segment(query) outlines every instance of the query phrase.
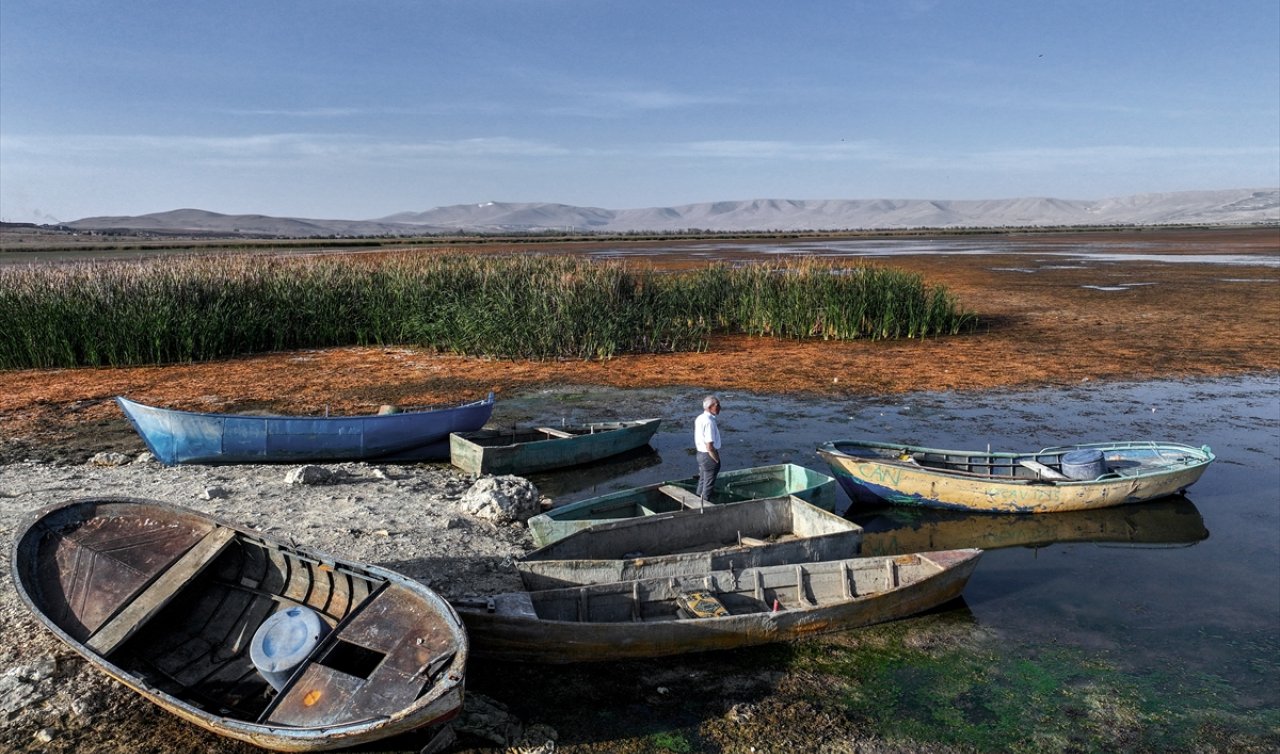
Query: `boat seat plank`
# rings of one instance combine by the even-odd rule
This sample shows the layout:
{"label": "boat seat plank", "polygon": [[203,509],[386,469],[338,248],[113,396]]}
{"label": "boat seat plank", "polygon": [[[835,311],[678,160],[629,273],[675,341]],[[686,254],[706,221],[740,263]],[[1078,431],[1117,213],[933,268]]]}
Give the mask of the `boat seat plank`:
{"label": "boat seat plank", "polygon": [[537,431],[559,438],[571,438],[575,436],[573,433],[548,427],[538,427]]}
{"label": "boat seat plank", "polygon": [[672,485],[663,485],[658,488],[659,492],[678,501],[683,507],[694,510],[702,509],[703,505],[703,501],[698,495],[678,486]]}
{"label": "boat seat plank", "polygon": [[107,656],[140,629],[145,623],[174,598],[183,586],[213,561],[236,537],[235,530],[224,527],[217,527],[189,549],[114,617],[96,631],[86,642],[86,646],[103,656]]}
{"label": "boat seat plank", "polygon": [[1024,459],[1019,461],[1019,465],[1032,471],[1036,472],[1039,477],[1043,479],[1056,481],[1069,480],[1068,477],[1049,467],[1036,461]]}

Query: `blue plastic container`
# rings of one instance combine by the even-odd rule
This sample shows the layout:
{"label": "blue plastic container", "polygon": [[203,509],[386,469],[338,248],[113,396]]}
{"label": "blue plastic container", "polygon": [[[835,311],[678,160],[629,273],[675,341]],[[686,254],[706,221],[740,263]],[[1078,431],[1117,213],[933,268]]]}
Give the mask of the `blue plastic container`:
{"label": "blue plastic container", "polygon": [[1070,479],[1078,481],[1086,481],[1095,479],[1106,473],[1106,465],[1102,451],[1095,449],[1081,449],[1063,453],[1061,460],[1062,473]]}
{"label": "blue plastic container", "polygon": [[282,689],[298,666],[306,660],[330,629],[315,611],[298,605],[276,612],[265,620],[255,633],[250,646],[250,658],[256,669],[276,690]]}

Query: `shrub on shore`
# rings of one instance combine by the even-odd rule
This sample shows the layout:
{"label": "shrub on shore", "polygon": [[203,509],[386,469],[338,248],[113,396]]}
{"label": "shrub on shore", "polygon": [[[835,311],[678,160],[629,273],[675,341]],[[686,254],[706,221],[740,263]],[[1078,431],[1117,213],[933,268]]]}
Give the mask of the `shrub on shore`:
{"label": "shrub on shore", "polygon": [[679,273],[632,269],[620,262],[599,262],[573,257],[518,254],[499,256],[405,254],[392,255],[303,257],[222,256],[0,268],[0,369],[130,365],[212,360],[239,354],[342,345],[414,345],[466,354],[519,358],[608,358],[624,353],[704,350],[713,331],[791,338],[874,339],[947,335],[971,329],[977,321],[944,288],[929,285],[916,273],[808,259],[734,267],[720,265]]}

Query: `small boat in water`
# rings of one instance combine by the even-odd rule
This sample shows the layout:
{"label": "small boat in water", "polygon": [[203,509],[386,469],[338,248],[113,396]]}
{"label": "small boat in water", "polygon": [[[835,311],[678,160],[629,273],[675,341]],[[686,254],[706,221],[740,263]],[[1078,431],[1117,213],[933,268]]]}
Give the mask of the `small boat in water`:
{"label": "small boat in water", "polygon": [[[603,523],[700,507],[701,503],[695,494],[698,481],[697,476],[619,491],[559,506],[529,519],[528,524],[536,546],[546,546],[575,532]],[[718,504],[793,495],[829,512],[835,508],[837,493],[835,480],[825,474],[790,463],[724,471],[719,475],[708,502]]]}
{"label": "small boat in water", "polygon": [[854,504],[896,504],[977,511],[1019,513],[1046,513],[1093,509],[1140,502],[1181,493],[1197,481],[1215,457],[1208,446],[1196,447],[1172,443],[1140,442],[1111,442],[1052,447],[1033,453],[945,450],[909,445],[863,441],[839,441],[824,443],[818,451]]}
{"label": "small boat in water", "polygon": [[981,550],[955,550],[886,557],[869,557],[713,571],[677,577],[648,578],[542,591],[510,593],[455,601],[479,657],[535,663],[568,663],[653,657],[742,647],[790,640],[904,618],[937,607],[960,595],[981,556]]}
{"label": "small boat in water", "polygon": [[646,420],[592,423],[558,428],[542,427],[521,430],[483,429],[467,432],[455,432],[450,435],[450,457],[453,465],[471,474],[514,474],[519,475],[585,464],[630,451],[648,444],[662,421],[656,418]]}
{"label": "small boat in water", "polygon": [[448,408],[398,411],[367,415],[310,417],[187,412],[149,406],[118,396],[116,401],[155,457],[164,464],[233,464],[298,463],[332,461],[415,461],[447,458],[449,433],[477,430],[490,418],[495,398],[491,392],[486,399]]}
{"label": "small boat in water", "polygon": [[1194,545],[1210,536],[1204,520],[1194,504],[1185,497],[1176,496],[1139,504],[1030,516],[1014,513],[994,513],[928,509],[916,507],[882,506],[851,512],[849,518],[863,527],[862,555],[889,555],[921,551],[975,547],[985,550],[1016,547],[1040,548],[1060,543],[1097,543],[1141,547],[1166,547]]}
{"label": "small boat in water", "polygon": [[617,520],[581,530],[519,558],[515,564],[527,589],[538,590],[572,585],[645,578],[683,576],[769,565],[841,559],[858,555],[862,534],[861,527],[792,495],[717,505],[666,514]]}
{"label": "small boat in water", "polygon": [[353,746],[448,720],[460,711],[469,644],[458,615],[443,598],[417,582],[378,567],[351,562],[285,544],[180,507],[145,500],[104,498],[81,500],[41,510],[18,531],[13,553],[13,574],[19,596],[47,628],[96,667],[171,713],[210,731],[267,748],[288,751],[311,751]]}

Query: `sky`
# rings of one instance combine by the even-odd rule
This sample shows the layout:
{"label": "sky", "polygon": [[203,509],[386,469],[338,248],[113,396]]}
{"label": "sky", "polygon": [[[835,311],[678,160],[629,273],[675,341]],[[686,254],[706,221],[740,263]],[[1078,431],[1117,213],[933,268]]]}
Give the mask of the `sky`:
{"label": "sky", "polygon": [[374,219],[401,212],[488,201],[546,202],[619,209],[745,199],[996,199],[1034,196],[1093,200],[1139,193],[1280,186],[1280,4],[1273,0],[1056,0],[841,0],[837,2],[526,0],[284,0],[232,2],[5,0],[0,4],[0,220],[57,223],[99,215],[136,215],[189,207],[223,213],[333,219]]}

